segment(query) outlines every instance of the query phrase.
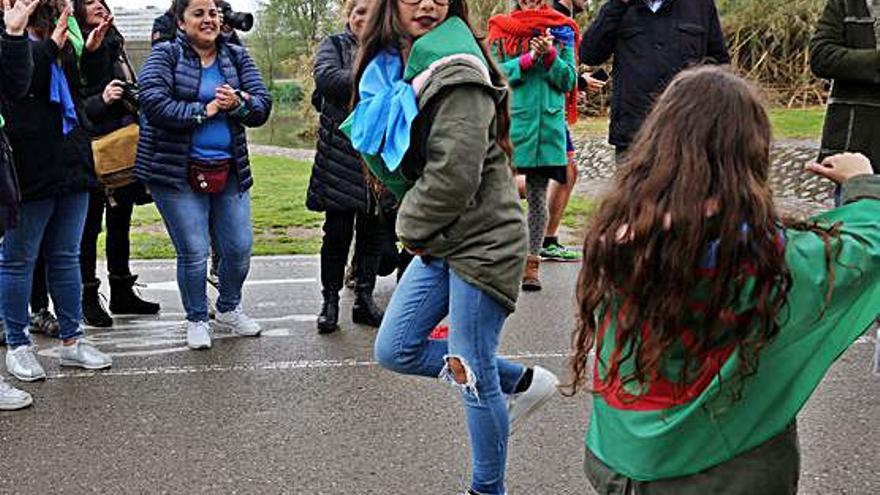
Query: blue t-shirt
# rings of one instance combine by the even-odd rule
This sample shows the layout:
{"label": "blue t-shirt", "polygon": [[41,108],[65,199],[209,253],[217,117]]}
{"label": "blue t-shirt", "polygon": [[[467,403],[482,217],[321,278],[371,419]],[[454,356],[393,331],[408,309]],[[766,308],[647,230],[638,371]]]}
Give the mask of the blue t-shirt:
{"label": "blue t-shirt", "polygon": [[[197,127],[193,134],[189,158],[206,161],[232,159],[232,147],[233,143],[232,136],[225,113],[221,112]],[[206,104],[214,100],[216,89],[226,83],[220,70],[219,64],[216,60],[210,67],[202,68],[199,90],[199,101]]]}

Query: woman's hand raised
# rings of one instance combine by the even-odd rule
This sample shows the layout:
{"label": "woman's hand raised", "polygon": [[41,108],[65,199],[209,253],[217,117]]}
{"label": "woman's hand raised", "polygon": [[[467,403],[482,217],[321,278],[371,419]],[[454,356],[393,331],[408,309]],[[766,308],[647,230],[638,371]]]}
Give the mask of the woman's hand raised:
{"label": "woman's hand raised", "polygon": [[70,5],[66,5],[60,15],[55,28],[51,36],[51,38],[58,48],[60,49],[65,46],[68,40],[69,30],[68,20],[71,13],[71,9]]}
{"label": "woman's hand raised", "polygon": [[20,36],[24,34],[29,19],[39,4],[39,0],[18,0],[13,7],[10,0],[3,0],[2,4],[3,10],[3,16],[6,33],[12,36]]}

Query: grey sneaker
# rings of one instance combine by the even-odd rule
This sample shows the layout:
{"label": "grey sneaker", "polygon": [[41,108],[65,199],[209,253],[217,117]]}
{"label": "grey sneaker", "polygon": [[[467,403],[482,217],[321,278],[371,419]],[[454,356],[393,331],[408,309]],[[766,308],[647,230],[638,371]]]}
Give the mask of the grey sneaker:
{"label": "grey sneaker", "polygon": [[508,404],[508,410],[511,436],[523,422],[523,421],[541,407],[556,394],[558,383],[558,378],[551,372],[544,368],[536,365],[533,369],[533,375],[531,385],[526,391],[516,394],[511,394]]}
{"label": "grey sneaker", "polygon": [[61,345],[60,362],[61,366],[78,367],[91,370],[105,369],[111,367],[112,363],[112,358],[108,355],[98,350],[90,344],[81,339],[76,341],[73,345]]}
{"label": "grey sneaker", "polygon": [[255,337],[260,335],[261,331],[261,327],[241,310],[240,305],[233,310],[228,312],[217,312],[215,320],[215,325],[220,328],[227,329],[240,336]]}
{"label": "grey sneaker", "polygon": [[32,396],[28,393],[13,387],[0,377],[0,410],[4,410],[9,411],[21,409],[30,406],[33,402]]}
{"label": "grey sneaker", "polygon": [[47,378],[45,372],[36,357],[33,346],[26,346],[22,345],[14,349],[8,349],[6,355],[6,363],[7,371],[15,377],[20,380],[28,382],[40,380]]}
{"label": "grey sneaker", "polygon": [[212,339],[209,325],[207,321],[193,322],[187,321],[186,328],[186,336],[187,346],[191,349],[195,350],[204,349],[210,349],[212,345]]}

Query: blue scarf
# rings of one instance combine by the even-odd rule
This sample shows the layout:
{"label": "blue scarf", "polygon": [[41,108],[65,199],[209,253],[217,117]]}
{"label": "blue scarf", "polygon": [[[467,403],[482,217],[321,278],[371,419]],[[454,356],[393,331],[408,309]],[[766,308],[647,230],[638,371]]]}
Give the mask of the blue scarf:
{"label": "blue scarf", "polygon": [[574,48],[575,40],[575,34],[571,27],[567,26],[550,27],[550,31],[554,38],[565,45],[570,48]]}
{"label": "blue scarf", "polygon": [[354,148],[363,154],[370,155],[379,155],[390,172],[397,170],[410,144],[410,133],[412,125],[419,111],[415,92],[412,86],[403,79],[403,65],[399,52],[386,49],[373,58],[364,71],[359,87],[359,102],[355,108],[351,122],[351,140]]}
{"label": "blue scarf", "polygon": [[63,129],[63,133],[66,137],[79,123],[72,95],[71,94],[66,76],[59,63],[56,61],[51,64],[50,95],[50,101],[61,105],[63,112],[62,119]]}

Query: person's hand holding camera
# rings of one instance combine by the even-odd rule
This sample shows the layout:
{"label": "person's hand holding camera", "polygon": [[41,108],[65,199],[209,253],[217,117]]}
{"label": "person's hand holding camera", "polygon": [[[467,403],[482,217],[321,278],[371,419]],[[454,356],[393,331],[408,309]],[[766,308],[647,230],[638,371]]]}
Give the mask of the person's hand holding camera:
{"label": "person's hand holding camera", "polygon": [[103,92],[102,97],[105,104],[109,105],[122,99],[124,95],[124,89],[122,81],[115,79],[108,83]]}
{"label": "person's hand holding camera", "polygon": [[6,33],[12,36],[21,36],[25,34],[26,27],[29,19],[39,4],[39,0],[18,0],[13,7],[10,0],[3,0],[3,17]]}

